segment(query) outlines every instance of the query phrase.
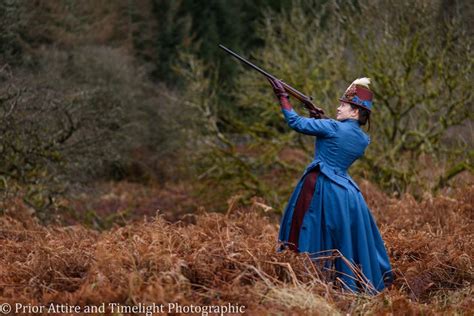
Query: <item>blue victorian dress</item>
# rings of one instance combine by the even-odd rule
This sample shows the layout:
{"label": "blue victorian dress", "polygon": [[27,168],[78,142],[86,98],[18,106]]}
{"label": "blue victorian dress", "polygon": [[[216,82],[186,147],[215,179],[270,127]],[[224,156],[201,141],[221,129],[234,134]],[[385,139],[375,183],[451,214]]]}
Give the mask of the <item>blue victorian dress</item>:
{"label": "blue victorian dress", "polygon": [[[370,141],[369,136],[362,131],[357,120],[351,119],[340,121],[329,119],[317,119],[301,117],[292,109],[282,109],[285,119],[290,127],[300,133],[316,136],[314,160],[309,164],[291,196],[282,218],[279,233],[279,239],[284,246],[299,252],[308,252],[313,259],[330,250],[337,249],[345,259],[337,258],[334,263],[337,279],[342,283],[344,288],[354,291],[363,291],[374,294],[381,290],[393,280],[389,259],[381,235],[359,188],[347,172],[352,163],[362,156]],[[350,265],[357,267],[363,274],[363,283],[354,274],[354,270]]]}

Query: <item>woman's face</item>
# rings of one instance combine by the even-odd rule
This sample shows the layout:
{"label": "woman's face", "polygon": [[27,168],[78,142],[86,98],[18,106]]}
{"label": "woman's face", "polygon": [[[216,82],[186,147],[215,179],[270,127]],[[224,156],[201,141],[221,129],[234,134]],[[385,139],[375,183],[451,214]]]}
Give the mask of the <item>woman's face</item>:
{"label": "woman's face", "polygon": [[337,112],[336,119],[340,121],[347,119],[358,119],[358,109],[353,109],[350,105],[349,103],[341,102],[340,101],[340,105],[337,109]]}

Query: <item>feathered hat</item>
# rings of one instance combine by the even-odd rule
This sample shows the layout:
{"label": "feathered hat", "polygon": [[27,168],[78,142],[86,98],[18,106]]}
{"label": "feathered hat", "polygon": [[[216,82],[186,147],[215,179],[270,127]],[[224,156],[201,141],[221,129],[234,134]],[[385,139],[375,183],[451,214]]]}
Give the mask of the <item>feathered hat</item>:
{"label": "feathered hat", "polygon": [[371,111],[372,105],[373,94],[369,87],[370,82],[370,78],[362,77],[364,78],[359,78],[353,81],[351,85],[348,87],[343,95],[339,100],[345,102],[359,106]]}

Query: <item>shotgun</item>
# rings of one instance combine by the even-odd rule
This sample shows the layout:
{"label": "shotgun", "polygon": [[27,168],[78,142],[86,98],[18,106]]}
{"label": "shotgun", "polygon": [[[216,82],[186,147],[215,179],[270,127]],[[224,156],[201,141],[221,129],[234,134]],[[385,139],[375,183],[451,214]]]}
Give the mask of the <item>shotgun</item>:
{"label": "shotgun", "polygon": [[[321,108],[317,107],[312,101],[311,97],[307,96],[301,92],[280,80],[287,93],[292,96],[299,100],[307,109],[312,117],[316,117],[318,118],[325,117],[324,112]],[[236,58],[243,63],[249,66],[255,70],[259,72],[268,78],[275,80],[279,80],[274,76],[248,61],[231,50],[221,44],[217,45],[229,54]]]}

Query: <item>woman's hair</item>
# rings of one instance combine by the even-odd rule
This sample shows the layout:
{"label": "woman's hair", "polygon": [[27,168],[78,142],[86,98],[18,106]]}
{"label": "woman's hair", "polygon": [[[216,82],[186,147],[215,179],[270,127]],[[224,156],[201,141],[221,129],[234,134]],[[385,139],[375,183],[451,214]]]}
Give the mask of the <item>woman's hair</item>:
{"label": "woman's hair", "polygon": [[368,130],[370,130],[370,111],[360,106],[359,106],[349,103],[352,109],[357,109],[359,110],[358,114],[359,113],[358,121],[360,125],[366,125],[368,122]]}

